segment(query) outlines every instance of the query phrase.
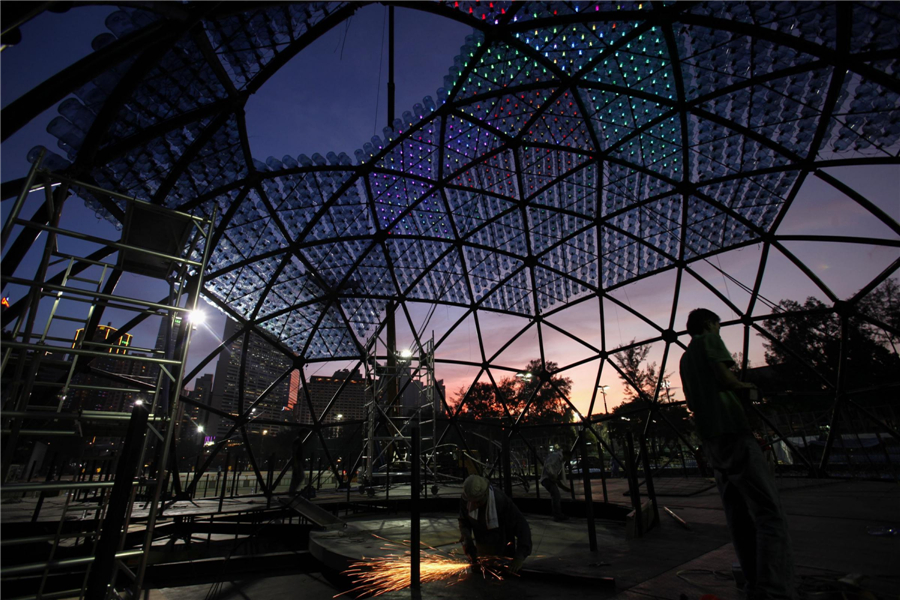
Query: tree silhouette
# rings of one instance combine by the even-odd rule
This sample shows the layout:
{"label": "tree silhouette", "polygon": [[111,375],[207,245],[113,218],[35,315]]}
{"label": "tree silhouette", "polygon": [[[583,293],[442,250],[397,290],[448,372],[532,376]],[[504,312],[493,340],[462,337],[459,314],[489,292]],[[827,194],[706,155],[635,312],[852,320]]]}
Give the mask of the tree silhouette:
{"label": "tree silhouette", "polygon": [[658,368],[655,362],[646,364],[646,359],[651,346],[633,346],[611,357],[621,370],[619,376],[624,384],[624,391],[627,402],[641,399],[650,401],[654,396],[658,379]]}
{"label": "tree silhouette", "polygon": [[460,387],[454,395],[453,404],[458,406],[460,402],[466,401],[459,409],[460,414],[476,419],[491,418],[499,418],[507,416],[502,403],[495,393],[493,385],[488,382],[476,382],[470,388]]}
{"label": "tree silhouette", "polygon": [[570,397],[572,383],[570,378],[553,375],[558,368],[557,363],[550,361],[546,362],[546,369],[542,369],[541,361],[536,359],[529,362],[522,376],[514,379],[511,391],[513,395],[517,400],[517,414],[526,411],[522,421],[531,423],[566,422],[571,420],[571,409],[566,401]]}
{"label": "tree silhouette", "polygon": [[488,382],[476,382],[467,392],[466,388],[461,388],[456,392],[453,402],[457,405],[465,399],[459,410],[460,415],[477,419],[508,419],[507,411],[511,419],[520,419],[521,423],[540,423],[569,422],[571,418],[571,409],[567,401],[571,392],[572,383],[570,378],[557,375],[558,366],[555,362],[547,361],[544,369],[540,360],[536,359],[529,362],[525,369],[516,376],[504,378],[498,382],[496,389]]}
{"label": "tree silhouette", "polygon": [[[667,440],[675,437],[675,433],[666,420],[680,432],[687,435],[693,428],[690,414],[683,405],[669,405],[661,402],[653,403],[659,379],[658,367],[655,362],[647,362],[650,346],[632,346],[612,356],[620,371],[619,376],[624,385],[626,401],[614,408],[611,413],[620,417],[609,422],[609,433],[614,436],[622,436],[630,429],[634,435],[641,435],[646,430],[649,435]],[[654,411],[665,411],[665,419]],[[651,420],[648,428],[646,420],[649,416]]]}
{"label": "tree silhouette", "polygon": [[858,307],[860,316],[878,321],[885,326],[873,324],[868,320],[863,321],[863,326],[872,336],[875,341],[889,349],[897,356],[900,344],[900,283],[895,279],[888,279],[861,300]]}
{"label": "tree silhouette", "polygon": [[[896,332],[876,327],[853,311],[847,311],[844,317],[847,321],[847,336],[843,351],[844,361],[841,365],[841,315],[815,298],[809,297],[803,304],[790,300],[783,300],[777,305],[781,310],[790,314],[764,321],[766,329],[776,340],[767,339],[764,345],[766,363],[772,367],[774,376],[768,385],[775,389],[763,390],[772,394],[794,393],[795,408],[813,408],[820,400],[815,399],[823,393],[831,394],[838,383],[839,367],[844,378],[843,389],[849,392],[856,390],[869,390],[890,384],[896,384],[900,378],[900,360],[892,345]],[[889,302],[896,302],[896,284],[889,281],[879,290],[874,291],[864,308],[867,315],[878,315],[877,320],[886,323],[897,320],[896,305],[892,308]],[[863,392],[857,400],[870,404],[883,403],[884,399],[877,394]]]}

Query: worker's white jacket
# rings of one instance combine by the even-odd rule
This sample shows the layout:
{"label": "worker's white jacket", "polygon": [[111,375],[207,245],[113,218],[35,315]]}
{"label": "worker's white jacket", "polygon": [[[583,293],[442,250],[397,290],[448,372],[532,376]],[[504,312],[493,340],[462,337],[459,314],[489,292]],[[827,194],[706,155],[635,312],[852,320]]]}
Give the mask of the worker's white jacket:
{"label": "worker's white jacket", "polygon": [[551,452],[545,459],[541,478],[541,482],[550,480],[567,485],[565,466],[564,462],[564,458],[561,452]]}

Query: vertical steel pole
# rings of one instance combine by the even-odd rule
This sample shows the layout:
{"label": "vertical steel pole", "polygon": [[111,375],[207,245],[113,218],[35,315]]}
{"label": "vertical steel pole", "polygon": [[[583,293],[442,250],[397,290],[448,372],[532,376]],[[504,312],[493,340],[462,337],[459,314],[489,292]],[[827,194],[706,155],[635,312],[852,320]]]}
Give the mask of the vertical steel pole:
{"label": "vertical steel pole", "polygon": [[414,421],[411,425],[412,446],[410,459],[411,477],[411,502],[410,506],[411,518],[411,560],[410,569],[411,587],[415,589],[420,588],[420,471],[421,431],[418,423]]}
{"label": "vertical steel pole", "polygon": [[29,193],[37,172],[42,163],[46,150],[42,148],[28,173],[25,183],[10,212],[6,222],[3,226],[0,241],[0,250],[4,249],[11,232],[15,221],[18,217]]}
{"label": "vertical steel pole", "polygon": [[395,31],[394,22],[394,6],[389,4],[389,66],[388,89],[388,127],[393,127],[393,123],[395,116],[395,93],[394,70],[394,35]]}
{"label": "vertical steel pole", "polygon": [[[396,322],[395,317],[396,306],[391,301],[388,305],[387,324],[387,335],[388,409],[386,413],[389,418],[400,414],[397,405],[399,390],[399,371],[397,361]],[[395,108],[394,59],[394,5],[388,6],[389,14],[389,67],[388,90],[388,127],[393,127]],[[389,442],[385,454],[388,466],[385,470],[389,472],[395,447],[395,443]],[[389,489],[389,473],[385,489]]]}
{"label": "vertical steel pole", "polygon": [[[31,518],[31,523],[36,523],[39,517],[46,495],[46,491],[41,491]],[[45,478],[45,483],[48,483],[52,481],[57,465],[58,453],[54,453],[51,458]]]}
{"label": "vertical steel pole", "polygon": [[844,388],[844,378],[845,374],[844,363],[847,357],[848,345],[848,317],[844,314],[840,314],[841,335],[839,349],[839,359],[837,373],[835,395],[835,400],[828,433],[824,450],[818,468],[821,473],[824,473],[836,438],[838,436],[840,413],[845,393]]}
{"label": "vertical steel pole", "polygon": [[505,427],[501,428],[501,450],[502,454],[501,459],[501,464],[503,475],[504,491],[510,499],[512,495],[511,456],[509,436]]}
{"label": "vertical steel pole", "polygon": [[[228,468],[230,465],[231,448],[226,449],[225,458],[225,467],[222,474],[221,489],[219,490],[219,499],[218,512],[221,513],[223,508],[224,498],[226,493],[228,478]],[[217,489],[218,487],[219,481],[217,477]]]}
{"label": "vertical steel pole", "polygon": [[634,443],[633,434],[630,430],[626,432],[625,441],[626,465],[629,488],[632,506],[635,513],[635,529],[637,537],[643,536],[643,518],[636,469],[636,463],[634,453]]}
{"label": "vertical steel pole", "polygon": [[[164,394],[163,412],[167,413],[166,432],[159,464],[164,474],[168,463],[170,449],[174,444],[174,432],[177,425],[177,412],[185,371],[184,367],[186,362],[191,339],[192,325],[186,314],[182,321],[182,329],[176,340],[180,363],[174,385],[170,387],[170,394]],[[144,551],[138,567],[133,589],[138,594],[142,588],[149,554],[152,544],[153,532],[160,509],[161,485],[156,485],[146,524],[147,532],[143,547]],[[200,266],[197,270],[194,288],[189,291],[186,306],[191,312],[196,311],[203,284],[204,272],[207,266],[211,249],[212,232],[216,219],[217,210],[214,205],[205,232],[197,226],[199,230],[198,235],[203,235],[206,239]],[[173,477],[178,477],[177,467]],[[180,275],[184,276],[184,264]]]}
{"label": "vertical steel pole", "polygon": [[579,437],[580,443],[582,474],[584,489],[584,495],[588,525],[589,547],[592,552],[597,551],[596,526],[594,517],[592,491],[590,474],[588,466],[588,460],[586,440],[586,430],[583,428]]}
{"label": "vertical steel pole", "polygon": [[85,598],[107,598],[117,572],[115,555],[121,544],[121,539],[128,514],[129,500],[132,496],[132,486],[139,467],[149,414],[144,405],[136,405],[132,413],[116,472],[114,483],[107,507],[106,515],[103,521],[101,534],[94,553],[95,560],[91,566]]}
{"label": "vertical steel pole", "polygon": [[606,480],[607,476],[607,473],[605,469],[605,459],[602,444],[598,443],[598,455],[600,462],[601,473],[602,489],[604,503],[608,503],[608,499],[607,484]]}

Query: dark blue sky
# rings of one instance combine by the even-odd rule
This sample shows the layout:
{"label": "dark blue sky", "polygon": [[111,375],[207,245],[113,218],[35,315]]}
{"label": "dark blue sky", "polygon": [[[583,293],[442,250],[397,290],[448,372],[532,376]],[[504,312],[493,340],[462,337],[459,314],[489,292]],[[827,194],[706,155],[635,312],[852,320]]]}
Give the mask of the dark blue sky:
{"label": "dark blue sky", "polygon": [[[387,8],[379,4],[363,7],[347,22],[335,28],[301,52],[266,83],[246,104],[246,120],[253,157],[264,161],[269,156],[277,156],[334,152],[352,154],[387,125],[387,81],[388,77]],[[27,91],[89,53],[93,38],[106,30],[103,20],[117,8],[92,6],[75,8],[64,14],[45,13],[24,26],[22,43],[0,53],[0,101],[4,107]],[[416,10],[395,8],[395,47],[396,113],[397,117],[428,95],[434,97],[470,29],[459,23]],[[60,154],[56,138],[46,132],[46,125],[58,114],[54,106],[19,131],[2,145],[0,175],[4,181],[26,175],[29,165],[24,155],[38,143]],[[66,205],[65,220],[69,227],[97,232],[114,239],[116,234],[112,224],[98,218],[77,199],[72,199]],[[213,333],[222,334],[225,316],[210,308],[209,331],[197,330],[192,346],[191,365],[203,357],[219,343]],[[157,325],[149,323],[135,331],[137,345],[153,345]],[[20,272],[34,274],[37,252],[32,252]],[[117,290],[126,294],[134,284],[127,275]],[[162,297],[167,289],[161,283],[157,296]],[[15,286],[10,286],[11,300],[15,300]],[[204,370],[212,373],[215,361]]]}

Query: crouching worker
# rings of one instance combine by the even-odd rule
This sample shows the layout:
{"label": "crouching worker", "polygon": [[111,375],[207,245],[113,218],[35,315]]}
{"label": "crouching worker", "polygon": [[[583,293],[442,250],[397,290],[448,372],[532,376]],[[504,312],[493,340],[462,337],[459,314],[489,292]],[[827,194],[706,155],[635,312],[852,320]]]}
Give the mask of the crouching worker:
{"label": "crouching worker", "polygon": [[486,478],[476,475],[471,475],[465,480],[459,508],[459,525],[463,550],[473,563],[480,556],[499,556],[513,558],[509,569],[511,573],[517,573],[531,552],[532,544],[530,528],[522,513],[502,491],[493,487]]}

